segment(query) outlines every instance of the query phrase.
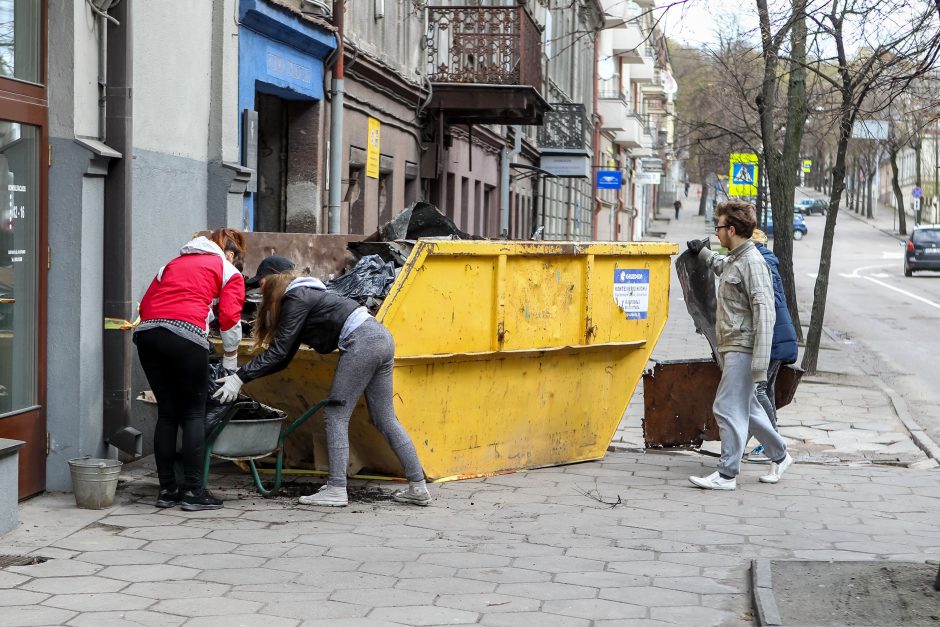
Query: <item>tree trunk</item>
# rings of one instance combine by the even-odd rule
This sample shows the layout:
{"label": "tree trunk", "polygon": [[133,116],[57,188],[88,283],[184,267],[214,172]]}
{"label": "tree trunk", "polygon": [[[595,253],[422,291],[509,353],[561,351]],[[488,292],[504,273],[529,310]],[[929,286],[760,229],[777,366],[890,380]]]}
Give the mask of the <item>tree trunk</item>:
{"label": "tree trunk", "polygon": [[765,56],[763,84],[758,109],[760,116],[761,134],[764,147],[764,167],[768,176],[774,226],[774,252],[779,261],[779,268],[790,313],[799,342],[803,339],[793,272],[793,209],[795,188],[799,181],[800,149],[808,108],[806,93],[806,47],[805,0],[792,0],[793,20],[791,26],[791,57],[787,90],[787,105],[783,146],[778,152],[775,119],[777,88],[777,51],[772,48],[766,2],[757,0],[761,23],[763,51]]}
{"label": "tree trunk", "polygon": [[802,367],[807,375],[815,375],[817,370],[819,350],[825,315],[834,233],[842,194],[846,184],[846,154],[854,120],[852,94],[847,88],[843,88],[840,118],[840,132],[837,146],[835,163],[833,167],[829,200],[829,206],[824,229],[819,267],[814,288],[814,296],[810,323],[803,356]]}
{"label": "tree trunk", "polygon": [[874,199],[873,200],[874,191],[873,184],[876,171],[872,170],[867,173],[866,212],[866,216],[869,220],[873,218],[873,205]]}
{"label": "tree trunk", "polygon": [[889,151],[889,155],[892,172],[892,186],[897,204],[898,218],[898,233],[901,235],[907,235],[906,222],[906,216],[903,195],[899,183],[899,173],[897,161],[898,148],[893,146]]}
{"label": "tree trunk", "polygon": [[922,188],[922,142],[918,136],[914,141],[910,142],[915,153],[915,185]]}
{"label": "tree trunk", "polygon": [[709,189],[706,183],[705,184],[706,177],[702,176],[700,180],[702,181],[701,186],[701,192],[699,201],[698,216],[705,218],[706,215],[707,197]]}

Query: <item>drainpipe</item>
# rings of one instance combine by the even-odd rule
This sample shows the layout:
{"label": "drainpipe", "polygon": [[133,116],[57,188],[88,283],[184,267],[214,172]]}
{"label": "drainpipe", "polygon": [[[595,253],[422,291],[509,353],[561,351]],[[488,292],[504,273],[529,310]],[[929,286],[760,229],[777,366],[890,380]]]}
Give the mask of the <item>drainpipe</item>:
{"label": "drainpipe", "polygon": [[[103,267],[104,316],[130,320],[136,317],[131,291],[132,239],[132,91],[133,83],[131,2],[108,3],[114,10],[116,20],[109,19],[116,28],[106,52],[106,83],[105,123],[109,146],[124,156],[112,161],[105,183],[103,216],[104,220]],[[108,330],[103,332],[103,417],[104,437],[108,443],[128,454],[139,456],[141,452],[141,433],[129,425],[131,381],[131,334],[125,331]]]}
{"label": "drainpipe", "polygon": [[333,69],[331,96],[331,135],[329,157],[329,180],[328,233],[335,234],[341,233],[342,160],[344,108],[344,18],[345,0],[333,0],[333,17],[337,32],[336,64]]}
{"label": "drainpipe", "polygon": [[522,137],[521,126],[517,125],[512,126],[514,137],[514,145],[511,151],[505,147],[501,150],[501,190],[500,223],[500,236],[506,238],[509,236],[510,188],[510,165],[514,158],[520,154],[522,149]]}
{"label": "drainpipe", "polygon": [[[600,167],[600,151],[602,118],[598,112],[599,104],[599,79],[597,72],[600,55],[600,48],[598,42],[598,33],[595,33],[594,44],[593,114],[592,118],[594,122],[593,135],[593,154],[590,183],[593,193],[594,209],[592,223],[592,240],[596,241],[598,232],[598,219],[602,206],[600,194],[595,182],[597,171]],[[612,226],[611,228],[611,240],[616,239]]]}

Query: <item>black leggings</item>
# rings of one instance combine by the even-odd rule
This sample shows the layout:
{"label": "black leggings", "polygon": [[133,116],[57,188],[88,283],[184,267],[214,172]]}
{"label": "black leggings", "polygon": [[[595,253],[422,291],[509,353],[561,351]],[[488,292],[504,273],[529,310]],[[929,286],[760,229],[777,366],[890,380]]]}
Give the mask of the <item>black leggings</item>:
{"label": "black leggings", "polygon": [[154,453],[161,490],[173,490],[177,488],[174,466],[178,428],[183,430],[182,455],[184,474],[184,489],[198,490],[202,487],[206,405],[208,385],[208,350],[164,328],[155,328],[135,334],[134,338],[141,363],[157,401],[158,415],[154,436]]}

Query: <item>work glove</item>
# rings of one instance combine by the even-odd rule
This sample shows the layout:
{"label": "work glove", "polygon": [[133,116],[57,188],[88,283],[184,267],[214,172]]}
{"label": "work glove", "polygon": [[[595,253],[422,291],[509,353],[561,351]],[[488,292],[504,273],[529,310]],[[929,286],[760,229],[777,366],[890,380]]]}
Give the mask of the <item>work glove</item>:
{"label": "work glove", "polygon": [[243,383],[237,374],[233,374],[217,379],[216,382],[222,384],[217,391],[213,394],[213,398],[217,398],[220,404],[228,404],[234,402],[237,398]]}
{"label": "work glove", "polygon": [[702,249],[708,247],[709,242],[707,238],[702,240],[697,239],[691,240],[687,242],[687,247],[690,252],[695,255],[698,255]]}
{"label": "work glove", "polygon": [[222,365],[226,370],[233,371],[238,369],[237,354],[230,357],[223,355],[222,361]]}

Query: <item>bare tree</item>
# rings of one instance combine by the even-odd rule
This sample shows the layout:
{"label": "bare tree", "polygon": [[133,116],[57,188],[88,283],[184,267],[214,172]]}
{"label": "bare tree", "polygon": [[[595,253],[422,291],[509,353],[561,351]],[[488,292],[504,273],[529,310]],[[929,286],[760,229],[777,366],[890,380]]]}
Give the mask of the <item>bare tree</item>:
{"label": "bare tree", "polygon": [[[933,5],[902,0],[832,0],[827,13],[808,12],[807,17],[814,25],[818,35],[835,53],[830,57],[806,64],[806,68],[830,84],[838,99],[838,139],[834,166],[831,173],[832,182],[819,266],[815,286],[811,319],[802,365],[808,375],[816,372],[828,290],[833,240],[841,198],[845,187],[847,151],[854,123],[871,95],[876,97],[876,108],[884,109],[909,87],[911,82],[935,66],[940,48],[940,19]],[[861,43],[854,55],[850,47]]]}

